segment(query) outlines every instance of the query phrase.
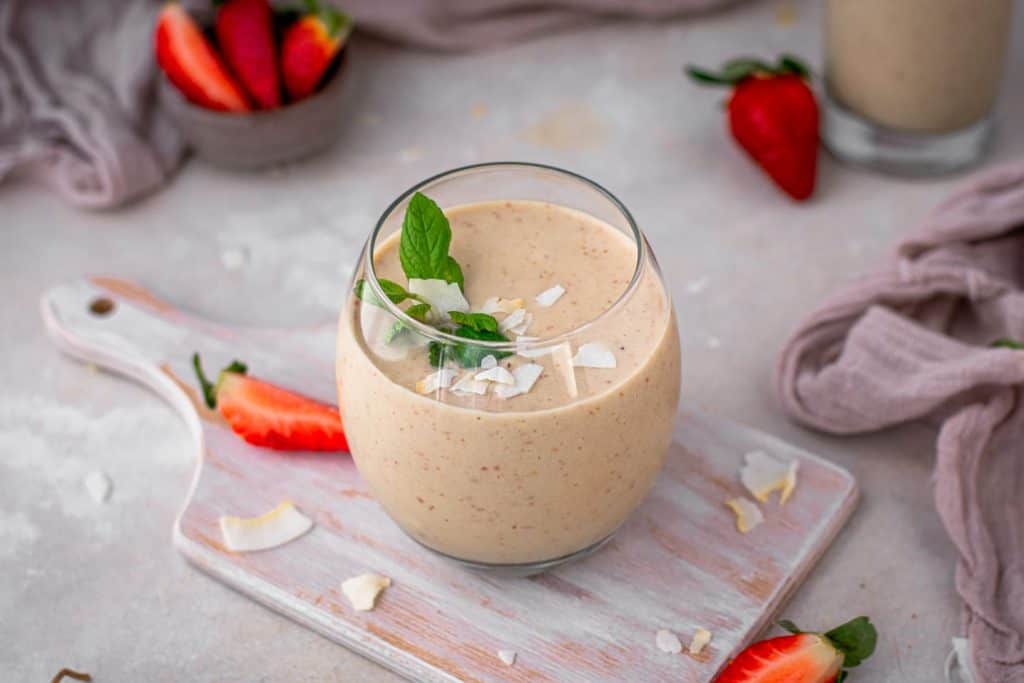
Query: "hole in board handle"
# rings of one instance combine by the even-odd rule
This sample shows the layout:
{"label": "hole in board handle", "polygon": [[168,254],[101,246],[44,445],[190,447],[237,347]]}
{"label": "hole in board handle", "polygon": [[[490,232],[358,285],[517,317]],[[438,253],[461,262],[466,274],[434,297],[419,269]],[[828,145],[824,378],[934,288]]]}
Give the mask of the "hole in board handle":
{"label": "hole in board handle", "polygon": [[89,311],[94,315],[101,317],[106,316],[113,312],[116,306],[114,301],[112,299],[105,297],[100,297],[93,300],[89,305]]}

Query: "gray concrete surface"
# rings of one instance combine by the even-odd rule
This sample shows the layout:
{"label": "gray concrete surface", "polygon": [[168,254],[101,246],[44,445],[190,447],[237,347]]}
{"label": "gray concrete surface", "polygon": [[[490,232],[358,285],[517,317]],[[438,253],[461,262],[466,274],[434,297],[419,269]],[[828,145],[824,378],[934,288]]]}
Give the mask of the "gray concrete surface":
{"label": "gray concrete surface", "polygon": [[[54,281],[84,273],[110,273],[136,279],[201,314],[243,324],[301,324],[333,318],[354,257],[377,215],[400,190],[431,173],[469,162],[519,158],[561,165],[595,178],[621,197],[647,231],[676,296],[683,343],[685,399],[786,438],[850,469],[863,485],[863,503],[844,532],[783,613],[808,628],[828,627],[857,614],[870,614],[882,633],[877,654],[850,681],[937,681],[959,619],[953,584],[954,552],[933,509],[930,485],[933,433],[919,425],[861,438],[830,438],[787,423],[774,400],[770,380],[776,352],[796,323],[824,294],[883,258],[889,246],[957,181],[909,182],[844,168],[823,156],[816,200],[798,207],[780,196],[724,136],[718,95],[685,83],[679,67],[691,60],[713,65],[739,51],[771,55],[785,49],[820,61],[819,2],[797,3],[794,22],[781,2],[758,2],[694,21],[656,25],[612,24],[471,56],[420,54],[361,38],[354,47],[356,77],[346,133],[330,153],[304,164],[258,175],[235,175],[191,161],[165,191],[118,212],[85,214],[21,180],[0,185],[0,538],[0,681],[46,681],[64,665],[91,672],[95,681],[391,681],[393,675],[228,590],[189,567],[170,545],[170,530],[194,467],[185,430],[168,407],[129,381],[94,371],[58,355],[44,337],[37,311],[37,296]],[[1024,16],[1018,11],[1014,51],[1001,110],[1004,121],[1024,121]],[[110,502],[98,506],[86,494],[81,478],[94,468],[108,472],[115,485]],[[992,162],[1024,155],[1024,131],[1004,126]],[[705,290],[689,294],[687,284],[708,277]]]}

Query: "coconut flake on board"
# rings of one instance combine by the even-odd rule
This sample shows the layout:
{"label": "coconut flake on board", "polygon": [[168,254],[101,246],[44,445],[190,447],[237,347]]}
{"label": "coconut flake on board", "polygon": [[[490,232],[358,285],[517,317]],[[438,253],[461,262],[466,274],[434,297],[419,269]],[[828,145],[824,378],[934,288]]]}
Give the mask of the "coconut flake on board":
{"label": "coconut flake on board", "polygon": [[355,611],[369,611],[374,609],[377,598],[383,590],[391,585],[391,579],[371,572],[345,580],[341,585],[342,591]]}
{"label": "coconut flake on board", "polygon": [[696,630],[688,647],[688,652],[692,655],[699,655],[707,644],[711,642],[712,636],[711,632],[699,626]]}
{"label": "coconut flake on board", "polygon": [[498,650],[497,655],[500,660],[506,665],[511,667],[515,664],[517,653],[511,650]]}
{"label": "coconut flake on board", "polygon": [[479,312],[492,315],[498,313],[510,314],[519,309],[523,308],[524,302],[522,298],[512,299],[506,299],[499,297],[491,297],[484,302]]}
{"label": "coconut flake on board", "polygon": [[543,366],[535,363],[529,363],[518,367],[513,370],[514,384],[510,385],[497,385],[494,391],[495,395],[502,399],[509,399],[522,394],[528,393],[532,388],[543,372]]}
{"label": "coconut flake on board", "polygon": [[284,501],[272,510],[254,518],[245,518],[233,516],[221,516],[219,522],[225,546],[233,552],[243,552],[270,549],[287,543],[301,536],[313,527],[313,521],[298,511],[290,501]]}
{"label": "coconut flake on board", "polygon": [[550,307],[559,300],[566,290],[559,284],[557,284],[552,287],[542,292],[535,297],[536,303],[543,307]]}
{"label": "coconut flake on board", "polygon": [[780,490],[780,503],[785,504],[794,491],[796,484],[796,478],[799,464],[797,460],[793,460],[787,463],[779,460],[762,451],[752,451],[745,454],[745,463],[740,472],[741,481],[746,489],[759,501],[763,503],[768,500],[772,492]]}
{"label": "coconut flake on board", "polygon": [[450,283],[440,279],[417,279],[413,278],[409,280],[408,291],[421,297],[431,306],[430,319],[436,322],[443,322],[449,320],[448,311],[469,312],[470,306],[457,283]]}
{"label": "coconut flake on board", "polygon": [[657,630],[655,642],[658,649],[665,653],[672,654],[679,654],[682,650],[682,644],[675,634],[665,629]]}
{"label": "coconut flake on board", "polygon": [[736,517],[736,527],[739,532],[745,534],[754,529],[764,521],[764,516],[760,509],[755,503],[744,497],[736,497],[726,500],[725,504],[732,510]]}
{"label": "coconut flake on board", "polygon": [[605,369],[614,369],[617,365],[615,357],[611,350],[603,344],[599,343],[588,343],[580,346],[572,360],[573,366],[578,367]]}
{"label": "coconut flake on board", "polygon": [[83,482],[86,489],[95,502],[100,503],[105,503],[109,499],[112,489],[112,483],[109,477],[103,471],[90,471],[85,477]]}
{"label": "coconut flake on board", "polygon": [[516,381],[512,373],[505,368],[500,366],[494,366],[476,374],[475,379],[479,381],[488,381],[503,385],[514,385]]}
{"label": "coconut flake on board", "polygon": [[451,384],[457,374],[456,370],[447,368],[443,368],[426,376],[416,384],[416,391],[421,394],[430,394],[442,389],[447,389]]}

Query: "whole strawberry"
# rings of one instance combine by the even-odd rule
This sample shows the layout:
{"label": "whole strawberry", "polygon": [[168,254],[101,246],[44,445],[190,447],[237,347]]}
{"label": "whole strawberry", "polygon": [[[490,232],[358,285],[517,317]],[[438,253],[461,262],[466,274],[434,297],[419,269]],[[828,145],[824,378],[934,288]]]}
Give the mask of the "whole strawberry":
{"label": "whole strawberry", "polygon": [[284,85],[292,101],[300,100],[314,93],[334,59],[341,50],[352,30],[352,20],[345,14],[329,6],[320,6],[317,0],[306,0],[307,11],[287,29],[282,42],[281,63]]}
{"label": "whole strawberry", "polygon": [[267,0],[227,0],[219,4],[215,25],[219,47],[226,60],[246,91],[262,109],[271,109],[281,105],[280,80],[278,72],[277,51],[275,43],[272,11]]}
{"label": "whole strawberry", "polygon": [[717,74],[689,65],[685,71],[695,81],[705,84],[730,86],[732,90],[728,105],[730,131],[735,139],[783,190],[795,200],[802,201],[811,196],[814,190],[819,139],[819,115],[817,103],[808,83],[809,71],[800,61],[790,56],[782,56],[774,67],[756,59],[742,58],[727,62]]}
{"label": "whole strawberry", "polygon": [[867,617],[858,617],[824,634],[804,632],[788,621],[778,622],[782,627],[790,631],[792,635],[777,637],[755,643],[744,650],[719,674],[713,683],[841,683],[847,675],[846,669],[857,666],[874,652],[877,640],[877,632]]}

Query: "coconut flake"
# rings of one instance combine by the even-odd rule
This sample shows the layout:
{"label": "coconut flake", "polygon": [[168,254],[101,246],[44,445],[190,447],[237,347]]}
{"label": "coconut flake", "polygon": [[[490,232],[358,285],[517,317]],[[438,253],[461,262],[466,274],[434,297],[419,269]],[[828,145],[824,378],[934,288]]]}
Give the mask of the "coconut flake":
{"label": "coconut flake", "polygon": [[441,322],[449,320],[448,311],[468,312],[470,307],[457,283],[449,283],[440,279],[409,279],[408,291],[421,297],[431,306],[430,319],[435,322]]}
{"label": "coconut flake", "polygon": [[86,489],[95,502],[100,503],[105,503],[109,498],[112,489],[112,485],[111,481],[107,475],[101,471],[92,471],[86,475],[83,482]]}
{"label": "coconut flake", "polygon": [[369,611],[374,609],[377,597],[383,590],[391,585],[391,579],[372,573],[368,573],[348,579],[341,584],[342,591],[356,611]]}
{"label": "coconut flake", "polygon": [[682,644],[675,634],[665,629],[659,629],[656,634],[656,644],[659,650],[665,653],[672,654],[679,654],[682,650]]}
{"label": "coconut flake", "polygon": [[793,460],[788,463],[778,460],[762,451],[753,451],[745,454],[745,465],[741,468],[740,477],[745,488],[759,501],[763,503],[768,500],[773,491],[780,491],[780,503],[786,503],[796,486],[796,477],[799,464],[797,460]]}
{"label": "coconut flake", "polygon": [[514,385],[516,381],[512,373],[505,368],[500,366],[496,366],[475,374],[475,379],[479,381],[489,381],[504,385]]}
{"label": "coconut flake", "polygon": [[711,632],[703,628],[699,627],[696,630],[688,647],[688,652],[692,655],[699,655],[707,644],[711,641],[712,637]]}
{"label": "coconut flake", "polygon": [[481,360],[480,365],[481,369],[485,370],[497,367],[498,363],[496,357],[492,355],[487,355]]}
{"label": "coconut flake", "polygon": [[567,290],[559,284],[557,284],[552,287],[537,295],[535,298],[536,303],[543,307],[551,307]]}
{"label": "coconut flake", "polygon": [[512,314],[515,310],[523,308],[524,302],[522,298],[512,299],[506,299],[499,297],[491,297],[485,301],[479,312],[493,315],[497,313]]}
{"label": "coconut flake", "polygon": [[581,367],[605,369],[614,369],[617,365],[616,360],[614,355],[608,347],[600,343],[588,343],[580,346],[572,360],[573,365],[577,367]]}
{"label": "coconut flake", "polygon": [[526,330],[532,322],[533,316],[529,312],[522,308],[514,311],[499,323],[499,329],[503,332],[512,333],[518,335],[524,334]]}
{"label": "coconut flake", "polygon": [[509,650],[498,650],[497,655],[500,660],[507,666],[513,666],[516,660],[517,654],[515,651]]}
{"label": "coconut flake", "polygon": [[453,369],[443,368],[428,375],[416,384],[416,392],[423,394],[430,394],[442,389],[447,389],[451,384],[458,372]]}
{"label": "coconut flake", "polygon": [[497,385],[494,392],[499,398],[508,399],[523,394],[528,393],[542,374],[544,367],[535,363],[528,363],[514,369],[512,373],[515,381],[513,385]]}
{"label": "coconut flake", "polygon": [[539,339],[539,337],[527,336],[517,336],[515,341],[517,345],[517,355],[529,359],[541,357],[552,354],[558,346],[552,346],[532,348],[528,348],[528,344]]}
{"label": "coconut flake", "polygon": [[244,518],[233,516],[221,516],[219,522],[224,544],[231,551],[240,552],[270,549],[287,543],[305,534],[313,525],[313,521],[298,511],[290,501],[284,501],[271,511],[253,518]]}
{"label": "coconut flake", "polygon": [[466,374],[450,388],[451,392],[457,395],[485,395],[490,385],[487,381],[477,381],[474,377],[474,373],[471,372]]}
{"label": "coconut flake", "polygon": [[760,509],[755,503],[744,497],[735,497],[724,502],[734,513],[736,517],[736,527],[739,532],[745,534],[751,531],[764,521],[764,517]]}

